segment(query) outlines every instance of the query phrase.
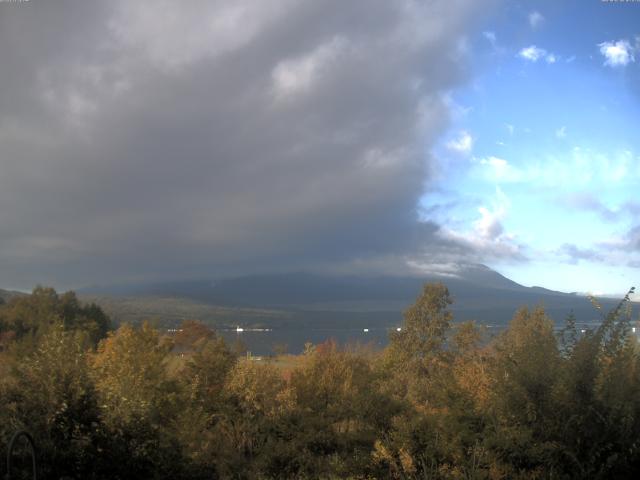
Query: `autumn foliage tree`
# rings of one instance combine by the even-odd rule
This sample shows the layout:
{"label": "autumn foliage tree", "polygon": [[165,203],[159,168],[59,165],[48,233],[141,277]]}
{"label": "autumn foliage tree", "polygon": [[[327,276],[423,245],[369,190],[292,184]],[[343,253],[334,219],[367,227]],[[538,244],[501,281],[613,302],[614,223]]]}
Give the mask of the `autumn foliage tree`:
{"label": "autumn foliage tree", "polygon": [[98,307],[83,305],[75,296],[40,287],[32,294],[0,305],[0,327],[4,342],[0,351],[0,456],[14,430],[27,428],[37,440],[44,478],[109,479],[316,479],[538,479],[632,479],[640,469],[640,352],[636,335],[632,334],[629,295],[593,329],[578,329],[578,319],[570,315],[560,331],[541,306],[517,310],[509,326],[492,339],[475,322],[453,323],[450,294],[443,284],[428,284],[405,313],[401,331],[392,333],[388,347],[380,351],[339,346],[333,341],[307,346],[303,355],[258,360],[241,356],[210,328],[196,321],[186,321],[175,334],[163,333],[147,324],[123,326],[108,333],[109,321]]}
{"label": "autumn foliage tree", "polygon": [[49,325],[47,333],[33,350],[27,351],[20,349],[11,352],[4,358],[10,366],[7,376],[0,380],[0,436],[2,447],[5,447],[11,435],[19,430],[26,430],[32,433],[38,445],[43,467],[41,474],[48,478],[67,476],[78,478],[93,478],[92,470],[99,461],[100,450],[105,448],[104,433],[100,424],[100,414],[97,395],[90,379],[87,357],[92,342],[86,332],[66,330],[62,322]]}
{"label": "autumn foliage tree", "polygon": [[51,326],[61,323],[66,330],[78,330],[84,332],[95,346],[100,339],[104,338],[111,327],[110,320],[100,307],[94,304],[81,304],[74,292],[67,292],[60,295],[52,288],[38,286],[33,290],[31,295],[18,296],[14,297],[5,304],[0,306],[0,333],[11,333],[11,338],[21,339],[26,336],[34,337],[46,333]]}
{"label": "autumn foliage tree", "polygon": [[140,478],[148,476],[159,469],[167,474],[179,473],[181,465],[174,433],[175,422],[179,406],[179,392],[177,383],[169,377],[166,366],[172,347],[170,340],[162,337],[148,323],[144,323],[139,329],[128,325],[122,326],[102,341],[91,361],[92,376],[99,399],[102,419],[111,436],[113,452],[119,452],[119,461],[115,466],[117,475],[134,475]]}

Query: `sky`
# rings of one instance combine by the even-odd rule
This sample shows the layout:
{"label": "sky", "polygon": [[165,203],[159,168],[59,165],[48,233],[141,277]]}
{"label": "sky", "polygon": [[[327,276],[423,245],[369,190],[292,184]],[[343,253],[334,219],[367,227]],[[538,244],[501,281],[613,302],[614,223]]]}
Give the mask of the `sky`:
{"label": "sky", "polygon": [[640,266],[640,199],[635,191],[640,179],[640,139],[634,134],[640,106],[640,3],[603,1],[397,0],[266,0],[106,1],[0,1],[0,288],[29,289],[39,283],[62,289],[101,284],[203,278],[262,272],[308,271],[325,273],[419,275],[428,271],[454,272],[464,263],[482,263],[521,283],[568,291],[619,294],[637,283]]}
{"label": "sky", "polygon": [[619,294],[638,284],[640,269],[640,142],[635,126],[640,116],[640,30],[640,4],[627,2],[573,1],[507,3],[468,39],[473,78],[463,86],[452,91],[449,100],[455,115],[448,129],[434,149],[440,161],[440,174],[421,200],[425,218],[436,218],[448,236],[466,241],[487,252],[485,263],[519,283],[567,291]]}

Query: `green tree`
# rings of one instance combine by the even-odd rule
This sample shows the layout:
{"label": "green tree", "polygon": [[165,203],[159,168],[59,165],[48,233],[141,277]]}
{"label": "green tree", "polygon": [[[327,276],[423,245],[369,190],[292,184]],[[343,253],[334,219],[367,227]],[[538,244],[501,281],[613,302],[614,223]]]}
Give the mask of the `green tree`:
{"label": "green tree", "polygon": [[410,355],[422,357],[441,349],[445,341],[445,336],[453,318],[448,308],[452,301],[447,287],[441,283],[429,283],[424,286],[422,291],[415,303],[404,312],[404,321],[401,332],[393,334],[392,341],[401,345]]}
{"label": "green tree", "polygon": [[41,338],[36,348],[26,354],[16,348],[11,350],[5,358],[9,366],[9,373],[0,380],[0,444],[4,449],[10,436],[19,429],[26,429],[35,436],[42,467],[41,475],[47,478],[59,478],[65,476],[75,478],[95,478],[106,444],[104,432],[101,423],[97,397],[88,369],[86,352],[91,342],[86,332],[66,330],[59,321],[49,327],[47,335]]}
{"label": "green tree", "polygon": [[68,330],[81,330],[87,333],[94,346],[104,337],[110,328],[110,320],[100,307],[94,304],[83,305],[78,300],[74,292],[69,292],[59,295],[53,288],[38,286],[33,290],[31,295],[13,297],[8,303],[0,307],[0,331],[11,332],[16,340],[29,336],[35,337],[45,334],[51,326],[59,322]]}
{"label": "green tree", "polygon": [[387,383],[390,391],[400,398],[406,397],[417,404],[433,401],[428,398],[435,390],[434,386],[438,381],[438,374],[450,359],[446,348],[447,336],[453,317],[448,307],[452,302],[447,287],[440,283],[425,284],[415,303],[404,312],[404,322],[399,332],[392,332],[389,345],[384,354],[383,368],[389,376]]}
{"label": "green tree", "polygon": [[183,398],[182,402],[183,407],[178,415],[179,430],[177,434],[184,453],[189,462],[186,466],[192,478],[214,478],[217,474],[220,455],[221,437],[218,425],[225,416],[236,413],[227,406],[228,400],[225,389],[229,374],[236,364],[237,358],[222,339],[211,332],[191,343],[193,351],[178,374]]}
{"label": "green tree", "polygon": [[224,388],[224,400],[210,431],[216,440],[214,456],[217,470],[221,478],[260,478],[269,468],[265,464],[280,441],[279,429],[281,409],[284,400],[282,395],[285,385],[285,381],[279,371],[271,365],[248,360],[238,361],[228,373]]}
{"label": "green tree", "polygon": [[292,465],[296,465],[300,472],[310,476],[321,474],[343,478],[358,474],[365,476],[382,473],[371,460],[371,453],[380,432],[390,429],[393,416],[399,412],[398,403],[380,389],[381,375],[373,369],[372,363],[365,352],[339,350],[334,341],[330,341],[308,350],[303,365],[292,373],[290,382],[294,407],[290,411],[289,421],[296,427],[290,433],[289,445],[295,447],[288,452]]}
{"label": "green tree", "polygon": [[[637,442],[637,437],[640,430],[640,385],[639,354],[636,336],[629,335],[630,312],[626,309],[632,289],[616,307],[606,314],[602,313],[602,323],[594,330],[588,330],[582,335],[575,333],[575,322],[568,322],[567,328],[570,332],[569,348],[565,350],[564,366],[559,391],[561,416],[564,420],[557,432],[565,465],[570,466],[576,478],[632,478],[640,464],[640,453]],[[601,306],[592,298],[592,302],[601,313]]]}
{"label": "green tree", "polygon": [[495,345],[496,353],[493,366],[492,407],[494,418],[494,429],[487,441],[498,465],[502,465],[508,475],[514,476],[521,471],[534,475],[546,470],[548,466],[557,464],[559,452],[551,432],[560,420],[557,416],[556,389],[558,385],[561,357],[552,321],[541,306],[531,311],[525,307],[516,313],[507,330],[500,336]]}

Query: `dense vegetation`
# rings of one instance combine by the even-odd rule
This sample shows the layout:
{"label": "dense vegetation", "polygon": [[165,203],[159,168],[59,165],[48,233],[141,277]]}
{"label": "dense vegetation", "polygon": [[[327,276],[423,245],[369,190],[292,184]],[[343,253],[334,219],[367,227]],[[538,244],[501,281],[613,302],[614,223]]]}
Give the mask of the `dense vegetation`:
{"label": "dense vegetation", "polygon": [[212,331],[198,322],[186,322],[179,333],[169,338],[146,324],[139,328],[124,325],[111,332],[108,319],[96,305],[81,305],[73,293],[58,295],[53,289],[37,288],[31,296],[13,298],[0,307],[0,458],[5,458],[8,439],[18,428],[30,430],[39,446],[42,478],[111,479],[311,478],[554,479],[634,478],[640,467],[640,350],[629,328],[628,297],[593,331],[579,332],[571,316],[559,335],[542,308],[518,310],[507,330],[489,342],[473,323],[452,325],[449,294],[442,284],[427,284],[415,304],[406,311],[403,329],[392,336],[390,344],[383,352],[338,347],[332,342],[308,347],[304,355],[256,362],[238,355]]}

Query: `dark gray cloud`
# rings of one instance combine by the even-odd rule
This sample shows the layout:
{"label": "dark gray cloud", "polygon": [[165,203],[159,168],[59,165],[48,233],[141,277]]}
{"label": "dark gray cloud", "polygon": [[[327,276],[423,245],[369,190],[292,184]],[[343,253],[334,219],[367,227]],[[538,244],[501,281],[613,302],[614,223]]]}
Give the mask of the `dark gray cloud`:
{"label": "dark gray cloud", "polygon": [[374,268],[401,268],[409,258],[468,253],[466,245],[442,240],[437,224],[418,222],[417,204],[432,164],[428,149],[448,124],[448,108],[441,95],[467,79],[463,37],[483,6],[472,0],[399,1],[373,0],[328,0],[88,2],[66,0],[53,2],[0,3],[0,59],[4,76],[0,91],[0,285],[26,288],[38,281],[66,286],[122,280],[162,278],[246,271],[370,265]]}

